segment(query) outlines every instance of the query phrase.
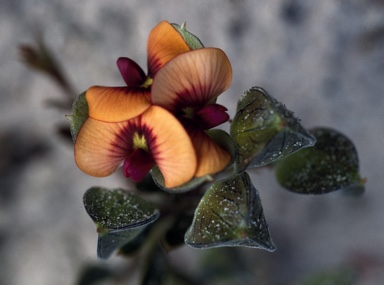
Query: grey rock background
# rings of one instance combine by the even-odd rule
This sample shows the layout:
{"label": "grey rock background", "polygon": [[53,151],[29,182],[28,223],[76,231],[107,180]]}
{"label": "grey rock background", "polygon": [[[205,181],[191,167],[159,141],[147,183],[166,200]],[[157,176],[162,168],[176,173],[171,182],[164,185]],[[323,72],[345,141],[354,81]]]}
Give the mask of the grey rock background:
{"label": "grey rock background", "polygon": [[[278,247],[277,252],[269,253],[258,250],[244,250],[260,284],[291,284],[315,272],[349,263],[361,264],[364,269],[359,284],[379,284],[384,278],[384,191],[383,159],[384,154],[384,2],[379,0],[287,0],[233,1],[217,0],[201,1],[169,0],[158,1],[56,0],[0,0],[0,7],[0,284],[17,285],[74,284],[79,271],[87,263],[96,262],[96,235],[94,226],[82,207],[82,194],[92,185],[125,186],[124,180],[118,175],[103,179],[91,178],[80,172],[74,164],[71,145],[64,143],[55,133],[55,125],[65,121],[62,114],[43,105],[46,99],[62,97],[61,91],[47,78],[32,72],[19,62],[17,46],[21,43],[32,42],[36,33],[40,31],[47,44],[55,53],[79,93],[94,84],[114,86],[124,84],[115,65],[117,57],[126,55],[146,67],[146,44],[149,31],[162,19],[178,23],[186,21],[189,29],[201,39],[205,45],[219,47],[225,51],[233,64],[234,76],[232,87],[218,100],[230,109],[233,117],[238,98],[244,90],[256,85],[263,87],[282,102],[298,116],[306,127],[329,126],[340,130],[354,141],[359,152],[362,176],[368,179],[364,196],[359,199],[343,196],[337,193],[317,197],[296,195],[281,189],[274,180],[273,173],[264,170],[253,173],[254,183],[260,192],[272,236]],[[201,252],[185,247],[169,255],[180,263],[187,262],[193,267]],[[119,266],[121,260],[115,256],[108,262]]]}

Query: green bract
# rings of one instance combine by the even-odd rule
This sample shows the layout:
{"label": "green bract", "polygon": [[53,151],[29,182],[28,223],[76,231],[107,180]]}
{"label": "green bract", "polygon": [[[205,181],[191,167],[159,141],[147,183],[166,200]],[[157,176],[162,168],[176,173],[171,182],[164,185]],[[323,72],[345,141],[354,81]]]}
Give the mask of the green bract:
{"label": "green bract", "polygon": [[277,179],[282,186],[289,190],[297,193],[312,194],[320,194],[342,189],[349,190],[350,193],[356,194],[364,192],[364,180],[360,178],[359,171],[359,163],[356,149],[351,141],[345,136],[339,132],[328,128],[316,128],[309,131],[316,137],[317,143],[312,147],[301,150],[292,155],[277,162],[275,166],[276,174]]}
{"label": "green bract", "polygon": [[66,117],[69,118],[71,123],[70,128],[71,133],[73,141],[74,143],[76,140],[77,134],[79,133],[80,129],[84,122],[88,117],[89,113],[88,104],[85,96],[86,92],[82,92],[74,102],[72,108],[72,115]]}
{"label": "green bract", "polygon": [[302,148],[310,146],[315,143],[315,138],[307,132],[293,115],[293,113],[285,108],[285,106],[269,95],[262,88],[254,87],[244,93],[243,97],[239,101],[237,107],[237,112],[231,126],[230,132],[237,148],[236,164],[238,172],[244,171],[247,167],[256,167],[268,164],[294,152]]}
{"label": "green bract", "polygon": [[198,37],[186,30],[186,23],[182,24],[181,26],[177,24],[173,23],[171,25],[177,30],[189,47],[193,50],[201,48],[205,47],[204,46]]}

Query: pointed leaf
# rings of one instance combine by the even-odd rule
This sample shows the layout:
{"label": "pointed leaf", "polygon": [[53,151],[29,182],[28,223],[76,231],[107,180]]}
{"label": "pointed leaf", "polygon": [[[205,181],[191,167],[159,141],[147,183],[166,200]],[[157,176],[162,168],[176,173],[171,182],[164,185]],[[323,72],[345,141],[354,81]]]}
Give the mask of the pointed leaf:
{"label": "pointed leaf", "polygon": [[365,180],[360,178],[359,171],[359,163],[356,149],[351,141],[345,136],[338,131],[327,128],[316,128],[309,131],[318,139],[315,146],[301,150],[277,162],[275,166],[276,174],[277,179],[282,186],[289,190],[297,193],[310,194],[320,194],[342,189],[351,194],[361,194],[364,190],[364,185]]}
{"label": "pointed leaf", "polygon": [[85,121],[88,117],[89,113],[89,110],[85,95],[87,93],[85,92],[81,93],[74,102],[72,108],[72,115],[67,116],[71,122],[70,127],[71,134],[73,142],[75,142],[80,129]]}
{"label": "pointed leaf", "polygon": [[256,167],[265,165],[292,153],[304,147],[312,146],[316,140],[300,125],[299,120],[294,117],[292,112],[286,109],[285,106],[269,95],[262,88],[254,87],[244,93],[237,106],[237,112],[231,126],[231,135],[234,140],[237,147],[237,155],[236,162],[239,173],[249,167]]}
{"label": "pointed leaf", "polygon": [[243,174],[235,176],[225,181],[216,183],[211,186],[201,200],[196,210],[193,222],[185,236],[185,242],[189,245],[196,248],[208,248],[226,246],[244,246],[264,249],[270,251],[275,250],[275,246],[270,237],[267,223],[264,216],[260,198],[258,192],[251,183],[248,174],[244,172]]}
{"label": "pointed leaf", "polygon": [[101,258],[108,258],[113,251],[132,240],[142,232],[147,225],[155,221],[159,216],[159,211],[151,204],[139,197],[129,193],[121,189],[109,189],[98,187],[92,187],[85,192],[83,200],[86,211],[95,223],[99,234],[98,245],[98,256]]}

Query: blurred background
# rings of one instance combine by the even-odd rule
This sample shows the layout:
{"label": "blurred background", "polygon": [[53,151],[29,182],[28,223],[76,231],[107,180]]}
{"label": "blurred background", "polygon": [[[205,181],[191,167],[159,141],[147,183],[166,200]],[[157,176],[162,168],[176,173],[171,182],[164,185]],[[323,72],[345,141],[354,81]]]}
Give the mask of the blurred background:
{"label": "blurred background", "polygon": [[[239,251],[246,262],[252,282],[232,284],[300,284],[315,274],[348,268],[357,273],[356,284],[380,284],[384,278],[384,129],[384,0],[329,0],[319,1],[297,0],[218,0],[192,1],[182,0],[142,1],[72,0],[0,0],[0,285],[26,285],[77,284],[80,272],[89,264],[121,266],[125,261],[116,255],[104,263],[96,259],[97,237],[94,224],[85,212],[82,202],[83,192],[92,186],[126,187],[126,182],[118,175],[101,179],[89,177],[77,169],[73,159],[73,146],[58,134],[57,127],[67,123],[62,110],[48,106],[47,100],[65,98],[63,92],[52,80],[26,67],[20,60],[19,44],[34,44],[39,35],[56,57],[78,94],[93,85],[124,85],[115,63],[119,56],[129,56],[145,68],[147,38],[151,29],[162,20],[181,24],[186,21],[188,29],[200,38],[206,46],[219,47],[226,52],[233,65],[233,82],[229,90],[219,98],[219,102],[228,107],[232,117],[235,113],[236,103],[243,91],[253,86],[261,86],[295,113],[305,127],[326,126],[339,130],[354,142],[359,153],[361,175],[368,180],[365,194],[359,198],[334,193],[321,196],[305,196],[288,192],[278,185],[272,171],[263,169],[252,173],[254,185],[259,190],[272,237],[278,248],[274,253],[245,248]],[[170,258],[193,273],[206,252],[185,247],[170,253]]]}

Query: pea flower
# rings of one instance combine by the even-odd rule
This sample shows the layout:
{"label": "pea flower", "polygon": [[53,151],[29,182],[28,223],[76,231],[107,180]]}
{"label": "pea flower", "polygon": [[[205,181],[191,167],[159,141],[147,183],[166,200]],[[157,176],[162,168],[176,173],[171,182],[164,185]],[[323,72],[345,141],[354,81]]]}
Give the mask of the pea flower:
{"label": "pea flower", "polygon": [[77,137],[75,145],[75,157],[78,167],[89,175],[100,177],[111,175],[123,162],[123,172],[125,176],[130,177],[137,182],[141,181],[156,163],[164,177],[166,187],[171,188],[182,185],[190,180],[194,176],[197,164],[196,155],[190,138],[181,124],[173,115],[166,110],[158,106],[151,106],[140,115],[132,119],[120,122],[111,123],[89,118],[85,121]]}
{"label": "pea flower", "polygon": [[94,86],[88,89],[86,93],[86,99],[88,104],[90,117],[99,120],[109,122],[114,122],[123,121],[138,116],[150,106],[150,88],[153,78],[163,65],[178,55],[191,50],[182,37],[170,23],[162,20],[150,33],[147,45],[147,53],[148,75],[144,72],[136,62],[126,57],[122,57],[117,60],[117,65],[124,80],[127,86],[121,87],[112,87]]}
{"label": "pea flower", "polygon": [[148,42],[148,76],[132,59],[120,58],[116,61],[127,87],[92,87],[86,91],[85,98],[88,108],[88,115],[77,134],[75,144],[75,159],[78,167],[89,175],[101,177],[110,175],[122,164],[124,176],[130,177],[138,183],[156,164],[163,175],[165,187],[172,188],[183,185],[193,178],[216,173],[224,169],[231,159],[230,154],[211,139],[205,131],[227,121],[229,117],[224,106],[215,103],[217,97],[229,87],[232,76],[231,64],[223,51],[213,48],[202,48],[192,51],[176,30],[167,22],[162,22],[151,31]]}
{"label": "pea flower", "polygon": [[197,166],[195,177],[200,177],[209,174],[214,174],[224,169],[231,159],[230,154],[211,139],[205,131],[227,121],[229,117],[224,106],[215,103],[217,97],[229,87],[232,79],[232,70],[230,62],[226,55],[222,50],[215,48],[203,48],[184,53],[176,57],[163,66],[156,75],[152,86],[151,95],[152,103],[168,110],[181,122],[187,131],[191,139],[197,155]]}

